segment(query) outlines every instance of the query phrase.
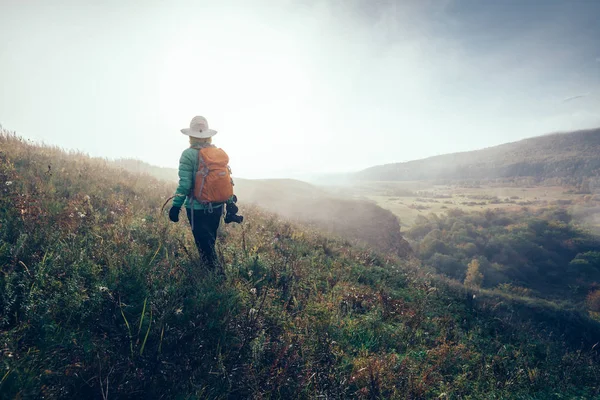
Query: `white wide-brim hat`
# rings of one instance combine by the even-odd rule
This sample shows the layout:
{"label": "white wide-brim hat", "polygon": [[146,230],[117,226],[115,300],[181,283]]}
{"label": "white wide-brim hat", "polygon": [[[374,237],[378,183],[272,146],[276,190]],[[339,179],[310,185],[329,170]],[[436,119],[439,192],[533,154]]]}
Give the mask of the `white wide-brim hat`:
{"label": "white wide-brim hat", "polygon": [[207,120],[202,116],[196,116],[191,120],[189,128],[181,129],[181,132],[186,135],[197,138],[208,138],[213,136],[217,134],[217,130],[210,129]]}

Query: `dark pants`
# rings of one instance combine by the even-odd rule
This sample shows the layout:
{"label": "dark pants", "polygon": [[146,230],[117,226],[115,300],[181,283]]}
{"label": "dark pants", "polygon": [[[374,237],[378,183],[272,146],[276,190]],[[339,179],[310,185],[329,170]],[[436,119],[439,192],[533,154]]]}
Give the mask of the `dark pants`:
{"label": "dark pants", "polygon": [[[212,213],[207,210],[194,210],[193,217],[193,227],[192,231],[201,259],[210,270],[220,269],[219,261],[216,254],[215,247],[217,232],[223,212],[223,206],[212,209]],[[186,208],[187,216],[192,227],[192,213],[190,209]]]}

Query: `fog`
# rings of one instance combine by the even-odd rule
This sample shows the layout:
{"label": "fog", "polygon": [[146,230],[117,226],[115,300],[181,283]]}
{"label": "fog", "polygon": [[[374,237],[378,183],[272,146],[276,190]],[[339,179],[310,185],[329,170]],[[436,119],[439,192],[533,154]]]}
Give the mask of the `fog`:
{"label": "fog", "polygon": [[26,137],[108,158],[136,158],[159,166],[174,167],[188,140],[180,132],[194,115],[204,115],[218,132],[214,142],[228,151],[235,176],[251,178],[291,177],[306,178],[325,173],[355,171],[375,165],[486,147],[551,132],[600,126],[600,50],[598,46],[600,2],[528,1],[479,2],[475,1],[194,1],[163,2],[159,1],[62,1],[0,1],[0,123]]}

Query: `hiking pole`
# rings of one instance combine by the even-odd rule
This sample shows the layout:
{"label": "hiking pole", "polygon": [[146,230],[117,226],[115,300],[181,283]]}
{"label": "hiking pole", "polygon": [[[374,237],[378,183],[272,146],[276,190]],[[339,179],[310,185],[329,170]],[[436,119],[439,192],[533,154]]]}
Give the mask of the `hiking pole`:
{"label": "hiking pole", "polygon": [[166,206],[169,202],[170,201],[174,198],[180,196],[186,196],[181,194],[180,194],[176,194],[168,198],[162,206],[160,212],[162,214]]}
{"label": "hiking pole", "polygon": [[164,204],[162,206],[160,212],[162,214],[166,206],[169,202],[170,201],[178,195],[174,195],[172,196],[166,200]]}

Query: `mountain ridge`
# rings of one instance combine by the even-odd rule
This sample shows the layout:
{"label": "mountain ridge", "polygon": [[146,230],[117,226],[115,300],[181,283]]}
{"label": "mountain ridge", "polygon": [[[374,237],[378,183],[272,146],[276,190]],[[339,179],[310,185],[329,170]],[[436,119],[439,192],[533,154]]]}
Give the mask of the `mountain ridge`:
{"label": "mountain ridge", "polygon": [[476,150],[446,154],[406,162],[385,164],[368,168],[352,175],[355,180],[403,181],[444,179],[455,180],[482,179],[507,179],[521,177],[534,177],[538,179],[563,178],[576,179],[600,175],[600,128],[570,132],[554,133]]}

